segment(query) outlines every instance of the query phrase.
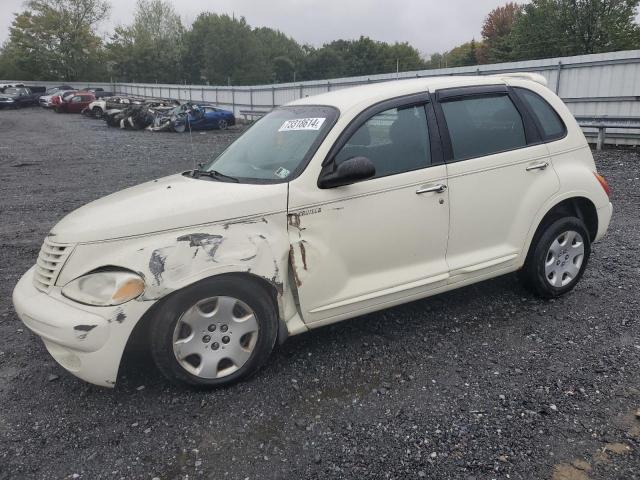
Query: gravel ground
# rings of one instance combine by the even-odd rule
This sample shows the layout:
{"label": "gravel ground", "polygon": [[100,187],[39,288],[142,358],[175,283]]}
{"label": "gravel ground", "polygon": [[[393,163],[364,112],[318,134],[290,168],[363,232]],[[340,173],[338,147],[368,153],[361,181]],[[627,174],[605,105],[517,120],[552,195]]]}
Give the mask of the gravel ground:
{"label": "gravel ground", "polygon": [[597,154],[598,167],[613,187],[615,212],[608,236],[595,246],[589,269],[572,294],[548,303],[529,296],[511,275],[325,328],[289,340],[275,352],[266,368],[246,383],[207,393],[188,391],[165,383],[143,351],[128,353],[116,390],[101,389],[80,381],[56,365],[38,339],[21,325],[11,306],[11,292],[20,275],[34,263],[43,238],[58,219],[86,202],[131,185],[192,167],[194,161],[204,161],[237,136],[237,132],[194,134],[192,147],[188,135],[109,130],[103,122],[33,109],[0,112],[0,169],[2,205],[0,219],[0,479],[102,478],[219,479],[378,478],[415,479],[542,479],[567,480],[640,478],[640,293],[640,157],[635,151],[610,150]]}

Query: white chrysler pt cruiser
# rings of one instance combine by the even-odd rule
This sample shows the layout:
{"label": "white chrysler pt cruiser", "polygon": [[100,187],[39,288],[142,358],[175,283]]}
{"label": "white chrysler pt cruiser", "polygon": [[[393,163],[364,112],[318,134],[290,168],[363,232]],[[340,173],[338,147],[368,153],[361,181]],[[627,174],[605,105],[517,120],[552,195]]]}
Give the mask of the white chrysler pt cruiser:
{"label": "white chrysler pt cruiser", "polygon": [[169,379],[198,387],[214,387],[248,377],[266,362],[276,342],[308,330],[515,271],[534,294],[547,299],[572,290],[587,266],[592,244],[605,234],[612,214],[608,185],[597,171],[586,139],[563,102],[546,87],[543,77],[530,74],[402,80],[340,90],[295,101],[264,116],[220,155],[199,169],[148,182],[94,201],[63,218],[46,237],[36,264],[21,278],[13,293],[14,306],[23,323],[40,337],[55,360],[76,376],[98,385],[114,386],[124,349],[133,333],[142,333],[161,372]]}

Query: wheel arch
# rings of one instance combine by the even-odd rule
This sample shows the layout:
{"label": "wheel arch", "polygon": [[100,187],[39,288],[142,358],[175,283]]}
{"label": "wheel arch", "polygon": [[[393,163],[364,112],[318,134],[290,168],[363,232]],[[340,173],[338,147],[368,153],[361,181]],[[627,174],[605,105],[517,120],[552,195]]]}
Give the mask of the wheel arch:
{"label": "wheel arch", "polygon": [[556,220],[565,216],[575,216],[584,222],[588,232],[591,241],[593,242],[597,235],[599,223],[597,209],[593,201],[586,196],[582,195],[576,195],[561,199],[558,199],[547,208],[535,224],[535,229],[529,236],[529,240],[526,246],[526,256],[523,257],[523,261],[527,258],[531,252],[531,248],[535,243],[536,238],[540,235],[546,225]]}
{"label": "wheel arch", "polygon": [[140,318],[130,334],[125,347],[125,355],[122,359],[126,358],[126,354],[136,349],[143,350],[147,349],[149,344],[148,340],[151,323],[158,311],[163,306],[166,301],[185,289],[214,278],[242,278],[260,288],[268,294],[273,303],[276,317],[278,320],[278,342],[281,343],[288,336],[288,332],[286,324],[281,315],[279,307],[280,287],[265,278],[250,272],[230,272],[220,273],[206,277],[185,285],[158,299]]}

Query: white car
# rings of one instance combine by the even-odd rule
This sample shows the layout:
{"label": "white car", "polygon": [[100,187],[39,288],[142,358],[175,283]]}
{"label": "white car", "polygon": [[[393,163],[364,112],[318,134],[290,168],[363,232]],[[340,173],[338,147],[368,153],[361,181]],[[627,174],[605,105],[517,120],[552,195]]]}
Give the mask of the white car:
{"label": "white car", "polygon": [[96,118],[102,118],[107,111],[120,108],[125,108],[129,105],[134,104],[140,104],[144,103],[144,99],[140,99],[132,97],[125,97],[114,96],[110,97],[104,97],[97,99],[87,106],[86,113]]}
{"label": "white car", "polygon": [[244,379],[265,363],[276,342],[290,335],[516,271],[534,293],[545,299],[565,294],[575,286],[587,266],[592,244],[606,233],[612,212],[606,181],[598,174],[586,139],[565,105],[534,75],[519,74],[496,77],[453,77],[405,80],[361,86],[297,100],[266,115],[210,163],[197,170],[158,179],[99,199],[69,214],[55,226],[45,240],[36,265],[23,276],[13,292],[13,302],[21,321],[42,338],[51,355],[68,371],[94,384],[114,386],[122,354],[134,331],[148,341],[157,366],[169,379],[198,387],[211,387]]}
{"label": "white car", "polygon": [[53,106],[52,101],[53,97],[59,95],[63,94],[64,92],[73,91],[64,87],[51,87],[46,90],[45,94],[39,97],[38,102],[41,107],[46,108],[50,108]]}

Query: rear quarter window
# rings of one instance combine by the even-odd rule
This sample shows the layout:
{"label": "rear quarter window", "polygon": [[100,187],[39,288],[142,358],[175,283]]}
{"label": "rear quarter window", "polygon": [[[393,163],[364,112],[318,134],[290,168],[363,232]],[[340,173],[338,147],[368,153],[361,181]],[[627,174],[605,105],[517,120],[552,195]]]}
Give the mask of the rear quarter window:
{"label": "rear quarter window", "polygon": [[544,140],[549,141],[559,139],[565,136],[566,132],[566,127],[560,116],[546,100],[536,93],[525,88],[517,87],[514,89],[519,97],[527,106],[534,116]]}

